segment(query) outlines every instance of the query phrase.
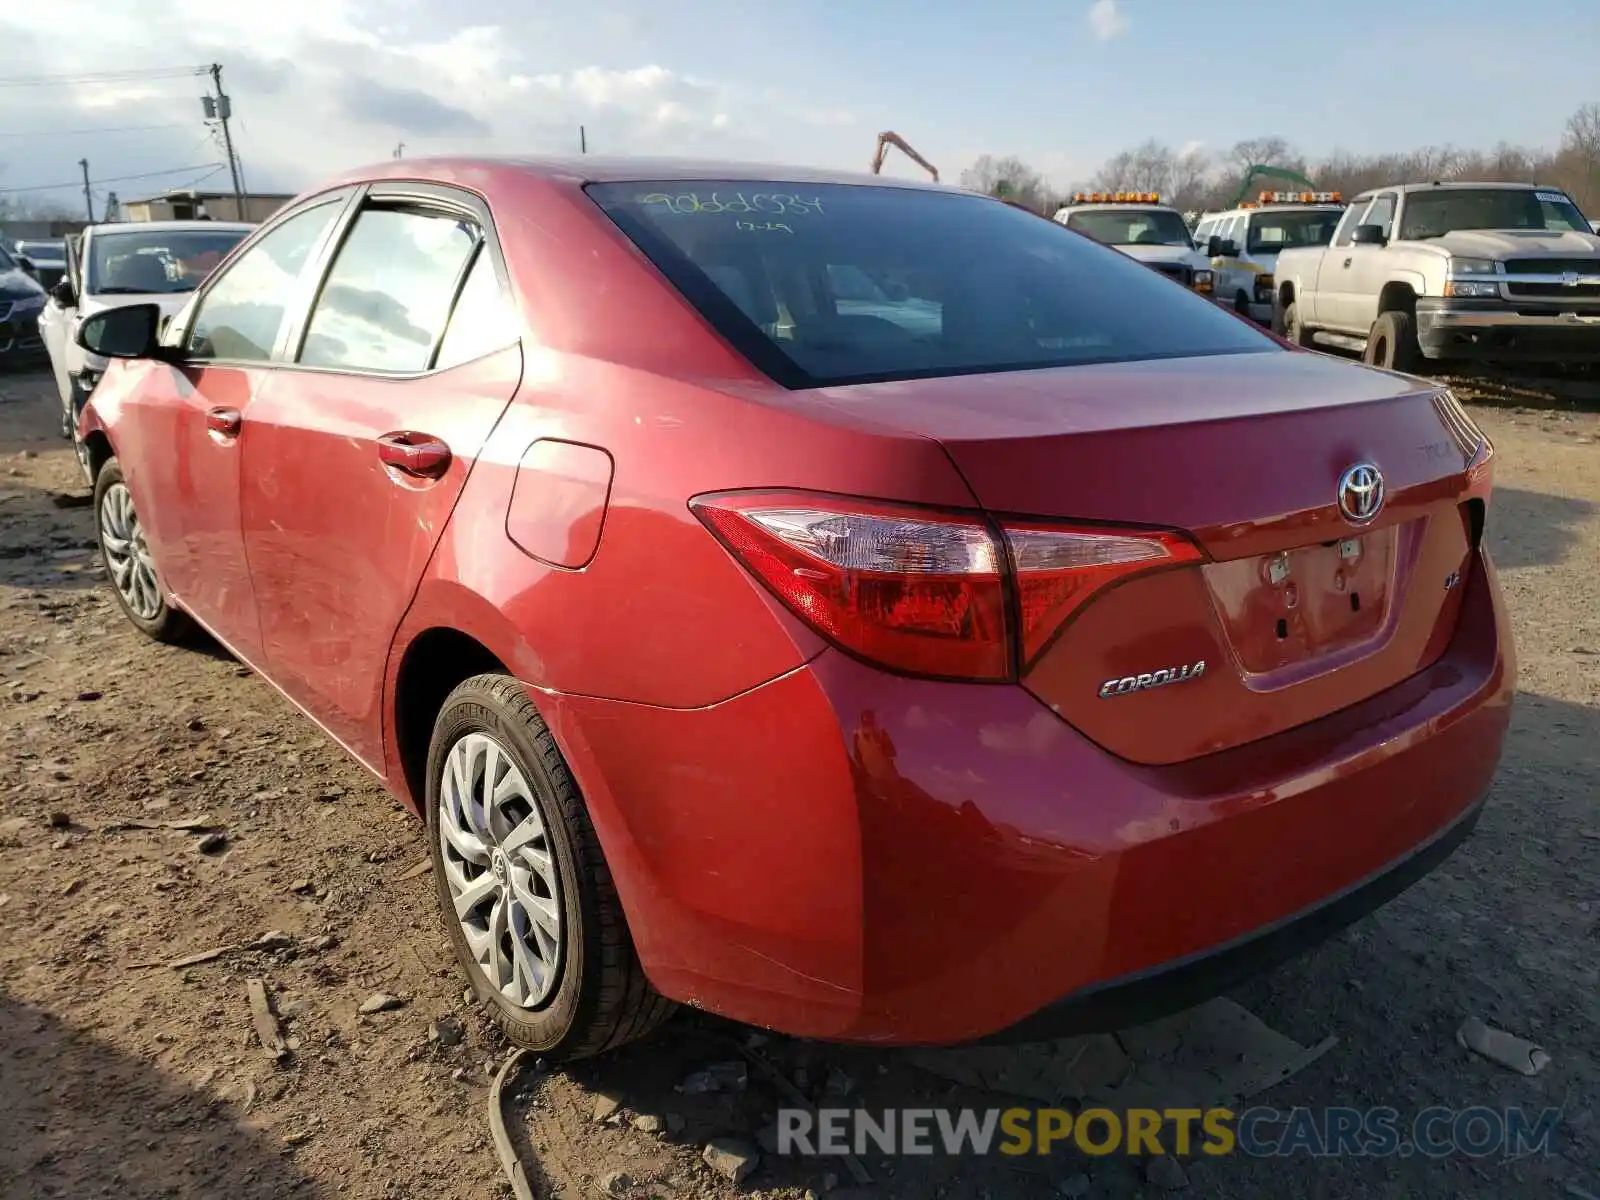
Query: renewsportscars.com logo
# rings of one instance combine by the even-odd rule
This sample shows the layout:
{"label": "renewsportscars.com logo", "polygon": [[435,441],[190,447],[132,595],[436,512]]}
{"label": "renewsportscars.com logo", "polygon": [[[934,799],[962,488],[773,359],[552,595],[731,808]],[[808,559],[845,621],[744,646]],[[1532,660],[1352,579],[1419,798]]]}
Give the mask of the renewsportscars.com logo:
{"label": "renewsportscars.com logo", "polygon": [[1224,1108],[1090,1108],[1077,1113],[1058,1108],[946,1109],[779,1109],[775,1147],[780,1155],[1047,1155],[1070,1150],[1092,1156],[1243,1155],[1250,1157],[1446,1157],[1451,1155],[1520,1157],[1550,1153],[1562,1110],[1549,1107],[1533,1117],[1518,1108],[1473,1107],[1459,1110],[1435,1105],[1406,1118],[1396,1108],[1253,1108],[1238,1112]]}

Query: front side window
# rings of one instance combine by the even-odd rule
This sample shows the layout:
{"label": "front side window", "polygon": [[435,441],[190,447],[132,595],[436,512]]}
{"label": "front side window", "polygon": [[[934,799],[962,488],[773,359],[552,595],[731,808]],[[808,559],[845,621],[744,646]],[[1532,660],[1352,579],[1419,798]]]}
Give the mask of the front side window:
{"label": "front side window", "polygon": [[1444,187],[1408,193],[1399,232],[1400,239],[1415,240],[1437,237],[1459,230],[1525,230],[1551,233],[1588,232],[1590,227],[1576,206],[1562,192],[1528,188],[1471,188]]}
{"label": "front side window", "polygon": [[1334,237],[1334,245],[1342,247],[1350,245],[1354,230],[1364,222],[1364,215],[1370,204],[1370,198],[1359,198],[1347,209]]}
{"label": "front side window", "polygon": [[975,195],[883,186],[708,181],[590,185],[589,194],[693,305],[759,368],[789,388],[1168,357],[1278,351],[1276,344],[1213,304],[1128,257],[1008,205]]}
{"label": "front side window", "polygon": [[312,311],[298,361],[303,365],[362,371],[405,374],[426,371],[445,328],[464,271],[482,236],[476,226],[458,216],[408,207],[369,207],[360,213],[337,254]]}
{"label": "front side window", "polygon": [[1142,245],[1191,246],[1189,231],[1180,214],[1174,211],[1143,209],[1091,209],[1071,213],[1066,223],[1068,227],[1106,245]]}
{"label": "front side window", "polygon": [[1383,194],[1376,197],[1363,219],[1362,224],[1378,226],[1383,236],[1386,240],[1391,236],[1396,206],[1396,197],[1392,194]]}
{"label": "front side window", "polygon": [[1325,246],[1331,241],[1335,227],[1342,215],[1342,209],[1285,211],[1264,210],[1249,219],[1246,250],[1251,254],[1274,253],[1291,248]]}
{"label": "front side window", "polygon": [[245,229],[215,230],[144,231],[135,228],[128,231],[96,232],[90,240],[91,252],[86,267],[89,294],[176,294],[194,290],[249,232]]}
{"label": "front side window", "polygon": [[340,211],[342,201],[329,201],[299,213],[282,222],[245,251],[201,298],[185,349],[191,357],[256,362],[269,360],[298,282],[318,244]]}

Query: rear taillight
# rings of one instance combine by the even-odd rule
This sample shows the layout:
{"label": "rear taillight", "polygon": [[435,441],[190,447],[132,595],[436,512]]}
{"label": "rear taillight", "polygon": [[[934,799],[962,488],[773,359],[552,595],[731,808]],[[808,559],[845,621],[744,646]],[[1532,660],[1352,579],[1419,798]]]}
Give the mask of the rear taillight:
{"label": "rear taillight", "polygon": [[1181,535],[1172,532],[1111,529],[1068,529],[1052,526],[1006,522],[1003,526],[1014,566],[1019,616],[1021,663],[1030,666],[1071,616],[1091,598],[1119,579],[1156,568],[1200,560],[1200,551]]}
{"label": "rear taillight", "polygon": [[746,568],[811,627],[850,653],[885,668],[911,674],[976,681],[1009,681],[1033,662],[1069,618],[1091,597],[1127,575],[1200,559],[1200,552],[1179,534],[1161,531],[1069,527],[1031,522],[992,522],[983,516],[819,494],[762,492],[702,496],[690,507]]}

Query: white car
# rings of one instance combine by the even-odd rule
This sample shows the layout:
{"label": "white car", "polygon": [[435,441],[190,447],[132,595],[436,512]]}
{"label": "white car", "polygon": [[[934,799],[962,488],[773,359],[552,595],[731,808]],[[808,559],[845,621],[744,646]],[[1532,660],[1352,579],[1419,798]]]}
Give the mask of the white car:
{"label": "white car", "polygon": [[51,290],[38,324],[62,400],[62,436],[74,437],[77,414],[108,362],[77,345],[76,328],[90,315],[112,307],[154,302],[168,318],[182,308],[200,281],[254,228],[252,224],[198,220],[92,225],[78,237],[68,238],[64,277]]}
{"label": "white car", "polygon": [[1197,249],[1181,212],[1161,203],[1158,192],[1079,192],[1070,203],[1057,211],[1053,219],[1073,230],[1112,247],[1202,294],[1213,297],[1213,273],[1209,259]]}

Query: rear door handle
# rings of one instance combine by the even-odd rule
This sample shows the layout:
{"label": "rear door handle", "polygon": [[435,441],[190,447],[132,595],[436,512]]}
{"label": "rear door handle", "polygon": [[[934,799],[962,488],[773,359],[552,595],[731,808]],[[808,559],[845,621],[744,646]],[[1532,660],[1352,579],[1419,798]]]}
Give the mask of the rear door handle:
{"label": "rear door handle", "polygon": [[206,415],[206,424],[209,432],[221,437],[232,438],[238,435],[242,426],[242,417],[240,411],[234,408],[220,407],[209,410]]}
{"label": "rear door handle", "polygon": [[1353,257],[1347,257],[1343,263],[1344,268],[1350,268],[1353,261]]}
{"label": "rear door handle", "polygon": [[396,431],[379,436],[377,440],[379,460],[385,465],[417,478],[438,479],[448,471],[453,455],[447,444],[433,435],[412,431]]}

